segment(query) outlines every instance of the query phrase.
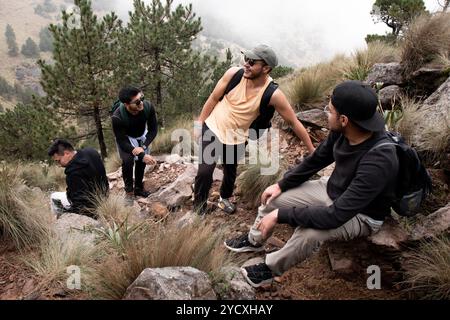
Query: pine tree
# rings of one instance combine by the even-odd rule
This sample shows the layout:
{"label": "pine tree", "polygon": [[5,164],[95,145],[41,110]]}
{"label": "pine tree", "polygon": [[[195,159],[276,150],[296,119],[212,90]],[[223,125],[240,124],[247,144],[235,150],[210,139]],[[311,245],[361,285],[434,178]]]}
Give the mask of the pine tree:
{"label": "pine tree", "polygon": [[38,103],[34,103],[30,105],[19,104],[13,109],[0,114],[0,126],[3,130],[0,130],[0,160],[44,160],[48,159],[46,151],[53,138],[58,137],[69,137],[74,135],[74,128],[65,128],[60,124],[64,123],[57,116],[54,111],[42,106]]}
{"label": "pine tree", "polygon": [[[160,0],[153,0],[149,6],[145,5],[143,1],[134,0],[134,12],[130,14],[130,20],[125,39],[123,39],[124,46],[129,52],[123,56],[131,59],[127,68],[123,71],[125,79],[142,85],[150,94],[152,101],[156,106],[159,113],[159,121],[163,127],[167,113],[165,99],[168,93],[168,88],[174,85],[181,88],[184,84],[177,81],[177,74],[188,72],[193,72],[193,64],[195,60],[191,47],[192,42],[201,30],[201,19],[197,18],[190,5],[184,7],[180,5],[172,10],[173,0],[167,0],[163,5]],[[188,80],[194,82],[201,79],[192,79]],[[201,86],[201,81],[196,84]]]}
{"label": "pine tree", "polygon": [[79,120],[94,124],[95,130],[94,132],[99,144],[102,157],[107,157],[107,150],[104,137],[104,121],[108,118],[112,97],[117,95],[120,74],[114,71],[119,67],[120,46],[118,42],[118,34],[122,31],[121,22],[114,13],[105,15],[100,22],[92,11],[91,2],[87,0],[75,0],[75,4],[79,9],[79,18],[62,11],[62,25],[51,25],[50,30],[54,39],[54,49],[53,54],[54,64],[48,64],[42,60],[38,62],[41,67],[43,89],[47,94],[48,102],[52,104],[64,115],[75,117]]}
{"label": "pine tree", "polygon": [[21,53],[25,56],[29,58],[34,58],[39,57],[39,52],[37,44],[29,37],[28,37],[25,44],[22,46]]}
{"label": "pine tree", "polygon": [[43,28],[42,28],[39,34],[40,39],[39,46],[40,51],[44,52],[45,51],[49,51],[50,53],[53,49],[53,40],[52,35],[50,31],[47,27]]}
{"label": "pine tree", "polygon": [[8,47],[8,54],[13,57],[18,55],[19,54],[19,50],[17,45],[15,33],[11,25],[7,24],[5,34]]}

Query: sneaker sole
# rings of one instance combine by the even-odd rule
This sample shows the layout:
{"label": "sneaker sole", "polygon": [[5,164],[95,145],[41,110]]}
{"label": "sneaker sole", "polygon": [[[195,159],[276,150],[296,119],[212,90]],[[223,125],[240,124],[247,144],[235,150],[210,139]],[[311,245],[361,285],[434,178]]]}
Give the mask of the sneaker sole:
{"label": "sneaker sole", "polygon": [[273,282],[273,278],[261,281],[260,283],[254,283],[248,276],[247,270],[246,269],[242,267],[243,268],[240,268],[243,275],[246,280],[252,287],[257,288],[258,288],[267,284],[271,284]]}
{"label": "sneaker sole", "polygon": [[258,247],[259,248],[249,247],[235,248],[231,247],[224,242],[225,247],[231,251],[239,253],[250,252],[260,252],[265,250],[264,246]]}
{"label": "sneaker sole", "polygon": [[232,210],[227,210],[225,206],[220,204],[217,204],[218,207],[223,211],[228,214],[233,214],[236,210],[236,208]]}

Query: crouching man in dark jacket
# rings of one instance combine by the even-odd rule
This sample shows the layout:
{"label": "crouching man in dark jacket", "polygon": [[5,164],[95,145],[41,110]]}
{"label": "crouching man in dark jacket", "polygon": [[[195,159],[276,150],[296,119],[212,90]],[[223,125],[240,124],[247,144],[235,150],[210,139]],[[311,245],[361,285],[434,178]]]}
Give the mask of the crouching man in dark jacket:
{"label": "crouching man in dark jacket", "polygon": [[48,151],[48,155],[61,166],[65,168],[66,180],[67,187],[66,192],[56,192],[51,194],[51,206],[53,211],[58,217],[65,212],[69,212],[91,216],[95,216],[92,209],[95,209],[95,195],[101,194],[106,196],[110,187],[106,175],[106,171],[104,165],[100,156],[96,150],[92,148],[85,148],[78,151],[75,151],[72,145],[66,140],[59,139],[54,141]]}

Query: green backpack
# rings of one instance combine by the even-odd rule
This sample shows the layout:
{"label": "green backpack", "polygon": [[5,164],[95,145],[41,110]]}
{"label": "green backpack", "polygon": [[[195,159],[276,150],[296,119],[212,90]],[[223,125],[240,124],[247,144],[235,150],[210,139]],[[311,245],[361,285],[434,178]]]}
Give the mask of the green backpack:
{"label": "green backpack", "polygon": [[[116,100],[113,104],[111,108],[110,113],[111,117],[113,117],[116,110],[119,109],[120,117],[120,118],[128,124],[129,122],[128,112],[126,112],[126,110],[125,106],[120,100]],[[149,102],[148,101],[144,101],[144,111],[146,119],[149,119],[151,107]]]}

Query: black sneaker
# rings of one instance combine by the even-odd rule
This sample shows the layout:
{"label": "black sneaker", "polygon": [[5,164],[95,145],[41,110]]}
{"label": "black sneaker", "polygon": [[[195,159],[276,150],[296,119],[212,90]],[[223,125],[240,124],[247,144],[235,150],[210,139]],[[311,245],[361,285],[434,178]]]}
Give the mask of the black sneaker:
{"label": "black sneaker", "polygon": [[268,266],[264,262],[259,264],[253,265],[241,268],[242,273],[247,281],[251,286],[256,288],[266,284],[270,284],[273,280],[273,276],[272,272]]}
{"label": "black sneaker", "polygon": [[248,233],[233,239],[225,240],[224,244],[228,249],[234,252],[259,252],[264,250],[265,249],[263,245],[256,246],[249,242],[248,237]]}
{"label": "black sneaker", "polygon": [[145,191],[142,189],[135,189],[134,194],[137,197],[142,197],[147,198],[150,194],[150,192]]}

